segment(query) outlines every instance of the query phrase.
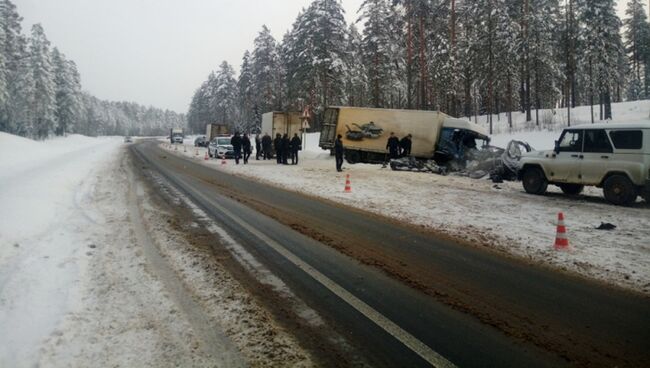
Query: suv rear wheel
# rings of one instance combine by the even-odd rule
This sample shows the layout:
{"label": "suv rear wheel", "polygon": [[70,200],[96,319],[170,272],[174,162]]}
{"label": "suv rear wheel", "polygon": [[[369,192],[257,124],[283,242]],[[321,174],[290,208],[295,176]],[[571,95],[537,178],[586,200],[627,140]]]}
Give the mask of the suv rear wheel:
{"label": "suv rear wheel", "polygon": [[532,194],[540,195],[545,193],[548,186],[548,182],[544,174],[540,168],[534,167],[526,168],[522,176],[522,181],[524,189],[527,193]]}
{"label": "suv rear wheel", "polygon": [[631,204],[636,200],[637,196],[636,189],[631,181],[626,176],[620,175],[614,175],[605,180],[603,187],[603,190],[606,200],[616,205],[626,206]]}
{"label": "suv rear wheel", "polygon": [[566,194],[569,195],[576,195],[581,194],[584,188],[584,185],[576,184],[559,184],[560,189]]}

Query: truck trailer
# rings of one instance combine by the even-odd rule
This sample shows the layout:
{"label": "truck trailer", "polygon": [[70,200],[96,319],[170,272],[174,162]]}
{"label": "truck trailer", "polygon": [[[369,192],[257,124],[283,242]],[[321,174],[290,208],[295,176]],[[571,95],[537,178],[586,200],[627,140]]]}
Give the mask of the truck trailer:
{"label": "truck trailer", "polygon": [[269,112],[262,115],[262,134],[268,133],[274,139],[277,133],[282,135],[287,134],[291,137],[296,133],[300,135],[302,126],[301,116],[301,112]]}
{"label": "truck trailer", "polygon": [[486,146],[489,142],[488,134],[485,129],[467,120],[454,118],[439,111],[431,111],[346,107],[331,107],[325,109],[319,145],[322,149],[333,150],[336,137],[340,134],[342,138],[345,159],[350,163],[382,163],[387,161],[386,143],[392,131],[400,139],[409,134],[412,135],[412,147],[410,156],[420,159],[433,159],[441,165],[455,159],[462,161],[467,150],[478,146],[477,140],[483,140]]}
{"label": "truck trailer", "polygon": [[206,127],[206,138],[207,142],[211,142],[215,137],[220,136],[224,136],[229,134],[229,130],[227,125],[221,124],[207,124]]}

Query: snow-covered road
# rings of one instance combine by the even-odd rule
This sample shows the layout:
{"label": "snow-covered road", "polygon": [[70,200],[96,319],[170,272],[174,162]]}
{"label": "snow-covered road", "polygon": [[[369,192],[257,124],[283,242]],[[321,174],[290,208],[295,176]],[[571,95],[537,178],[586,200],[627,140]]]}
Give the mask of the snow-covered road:
{"label": "snow-covered road", "polygon": [[218,262],[209,249],[198,249],[185,238],[186,234],[170,228],[169,223],[179,221],[176,213],[148,195],[144,183],[135,177],[122,138],[93,138],[73,136],[40,142],[0,133],[0,367],[73,367],[96,366],[159,367],[191,366],[196,367],[263,365],[289,362],[294,366],[311,366],[310,357],[292,336],[275,323],[272,316]]}

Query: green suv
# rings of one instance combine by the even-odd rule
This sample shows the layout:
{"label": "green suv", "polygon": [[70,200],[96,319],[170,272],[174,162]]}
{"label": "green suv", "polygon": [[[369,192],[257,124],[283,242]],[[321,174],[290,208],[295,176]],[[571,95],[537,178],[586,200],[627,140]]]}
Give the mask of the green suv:
{"label": "green suv", "polygon": [[558,185],[565,194],[574,195],[581,193],[585,185],[595,186],[603,189],[606,200],[617,205],[629,205],[635,202],[639,195],[650,203],[650,122],[623,124],[604,123],[578,126],[564,129],[553,151],[535,151],[522,155],[519,176],[527,193],[542,195],[546,192],[548,184]]}

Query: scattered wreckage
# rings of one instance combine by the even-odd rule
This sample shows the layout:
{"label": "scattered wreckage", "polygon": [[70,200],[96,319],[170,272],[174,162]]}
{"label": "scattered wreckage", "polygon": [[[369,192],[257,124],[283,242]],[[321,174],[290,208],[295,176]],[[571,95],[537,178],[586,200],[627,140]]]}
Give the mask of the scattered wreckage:
{"label": "scattered wreckage", "polygon": [[514,140],[509,142],[505,149],[493,146],[486,146],[481,149],[474,148],[454,149],[451,144],[445,152],[437,152],[437,157],[452,157],[444,163],[434,160],[421,160],[411,157],[406,157],[390,160],[390,168],[397,171],[404,171],[427,172],[444,175],[451,174],[478,179],[489,177],[494,183],[517,180],[517,175],[520,168],[519,161],[523,153],[533,151],[532,147],[526,142]]}

